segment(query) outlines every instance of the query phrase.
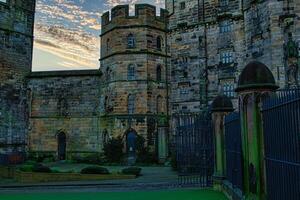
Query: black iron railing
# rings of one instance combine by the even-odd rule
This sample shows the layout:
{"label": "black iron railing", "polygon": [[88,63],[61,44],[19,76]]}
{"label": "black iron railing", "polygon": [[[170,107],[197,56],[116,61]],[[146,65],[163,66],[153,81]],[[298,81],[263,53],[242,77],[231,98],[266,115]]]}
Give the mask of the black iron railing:
{"label": "black iron railing", "polygon": [[284,199],[295,200],[300,198],[300,89],[292,89],[288,90],[280,90],[273,96],[266,99],[263,103],[262,113],[263,117],[264,139],[266,170],[267,192],[268,200],[280,200]]}
{"label": "black iron railing", "polygon": [[200,115],[192,114],[185,114],[177,116],[176,142],[177,164],[179,183],[181,185],[196,185],[202,187],[207,187],[212,185],[212,179],[214,163],[213,144],[213,136],[212,131],[211,120]]}
{"label": "black iron railing", "polygon": [[240,118],[239,113],[231,113],[225,117],[225,139],[226,161],[226,176],[227,180],[231,183],[233,188],[237,187],[238,188],[242,190],[243,188],[243,171],[242,148],[241,131]]}

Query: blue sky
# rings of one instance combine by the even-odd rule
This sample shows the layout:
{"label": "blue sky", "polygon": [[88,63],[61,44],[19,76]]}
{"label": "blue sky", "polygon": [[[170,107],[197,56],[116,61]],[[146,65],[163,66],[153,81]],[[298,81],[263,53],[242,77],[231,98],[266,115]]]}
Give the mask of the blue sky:
{"label": "blue sky", "polygon": [[[99,62],[100,42],[99,35],[101,31],[101,14],[120,4],[128,4],[133,5],[139,3],[148,3],[159,7],[164,7],[164,0],[37,0],[36,10],[34,35],[35,39],[34,43],[33,60],[33,71],[58,70],[85,69],[94,69],[99,68]],[[130,9],[134,9],[132,5]]]}

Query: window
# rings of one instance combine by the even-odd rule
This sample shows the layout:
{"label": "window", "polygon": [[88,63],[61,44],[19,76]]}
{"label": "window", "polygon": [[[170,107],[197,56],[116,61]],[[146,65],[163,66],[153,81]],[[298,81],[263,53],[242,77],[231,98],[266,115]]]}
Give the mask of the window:
{"label": "window", "polygon": [[227,83],[223,85],[223,91],[224,95],[228,96],[229,97],[234,97],[234,84],[232,83]]}
{"label": "window", "polygon": [[0,2],[6,3],[8,1],[6,0],[0,0]]}
{"label": "window", "polygon": [[162,66],[158,65],[156,71],[156,77],[157,81],[161,81],[162,79],[162,78],[161,75],[162,77],[161,72],[161,67]]}
{"label": "window", "polygon": [[106,51],[108,52],[110,48],[110,39],[107,39],[106,44]]}
{"label": "window", "polygon": [[163,108],[163,100],[162,96],[159,95],[157,98],[157,113],[163,113],[164,109]]}
{"label": "window", "polygon": [[232,31],[233,24],[231,24],[233,23],[227,20],[220,23],[220,33],[227,33]]}
{"label": "window", "polygon": [[133,114],[135,111],[135,96],[133,95],[129,95],[128,98],[128,114]]}
{"label": "window", "polygon": [[4,32],[4,34],[2,34],[2,38],[0,35],[0,45],[3,44],[3,46],[8,47],[9,47],[10,43],[10,37],[9,32]]}
{"label": "window", "polygon": [[180,9],[183,10],[187,7],[186,6],[185,2],[181,2],[180,5]]}
{"label": "window", "polygon": [[109,67],[106,69],[106,81],[111,81],[111,71]]}
{"label": "window", "polygon": [[223,7],[228,6],[229,2],[229,0],[220,0],[220,7]]}
{"label": "window", "polygon": [[106,112],[108,108],[108,96],[105,96],[104,103],[104,108]]}
{"label": "window", "polygon": [[189,94],[189,88],[187,87],[181,87],[180,90],[180,95],[184,96],[188,94]]}
{"label": "window", "polygon": [[221,53],[221,57],[220,60],[221,58],[221,63],[225,64],[229,64],[233,63],[233,52],[231,52],[225,51],[227,52],[223,52]]}
{"label": "window", "polygon": [[158,36],[157,39],[157,49],[160,50],[162,49],[162,40],[160,36]]}
{"label": "window", "polygon": [[103,135],[103,139],[101,140],[103,140],[103,144],[107,144],[109,141],[109,135],[107,129],[104,129],[103,133],[102,137]]}
{"label": "window", "polygon": [[134,34],[129,34],[127,38],[127,47],[130,48],[135,48],[135,39],[133,35]]}
{"label": "window", "polygon": [[69,108],[67,100],[65,97],[60,97],[58,100],[57,105],[58,115],[60,116],[64,116],[64,117],[68,116],[68,106]]}
{"label": "window", "polygon": [[128,66],[127,79],[130,80],[135,80],[135,66],[131,64]]}

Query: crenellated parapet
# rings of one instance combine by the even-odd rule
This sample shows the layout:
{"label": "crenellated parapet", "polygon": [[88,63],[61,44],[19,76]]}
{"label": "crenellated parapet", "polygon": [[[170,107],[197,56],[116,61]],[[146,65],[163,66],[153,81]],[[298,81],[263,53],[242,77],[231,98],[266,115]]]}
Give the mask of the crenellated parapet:
{"label": "crenellated parapet", "polygon": [[129,5],[119,5],[112,8],[111,12],[107,12],[102,15],[102,34],[108,31],[117,27],[136,26],[151,26],[160,29],[165,29],[166,24],[168,16],[168,14],[167,10],[163,9],[160,10],[160,16],[156,15],[156,7],[148,4],[136,4],[135,7],[135,14],[133,15],[129,15]]}

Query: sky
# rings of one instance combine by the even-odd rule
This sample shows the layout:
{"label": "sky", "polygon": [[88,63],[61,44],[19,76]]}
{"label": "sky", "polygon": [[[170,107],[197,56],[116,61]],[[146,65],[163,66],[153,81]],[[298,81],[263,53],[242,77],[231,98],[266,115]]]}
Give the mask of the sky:
{"label": "sky", "polygon": [[34,39],[33,62],[33,71],[67,70],[84,69],[99,69],[100,45],[100,40],[99,36],[101,32],[101,15],[115,6],[121,4],[130,4],[130,12],[133,13],[133,5],[139,3],[148,3],[158,7],[157,11],[162,7],[164,7],[164,0],[37,0],[35,20]]}

